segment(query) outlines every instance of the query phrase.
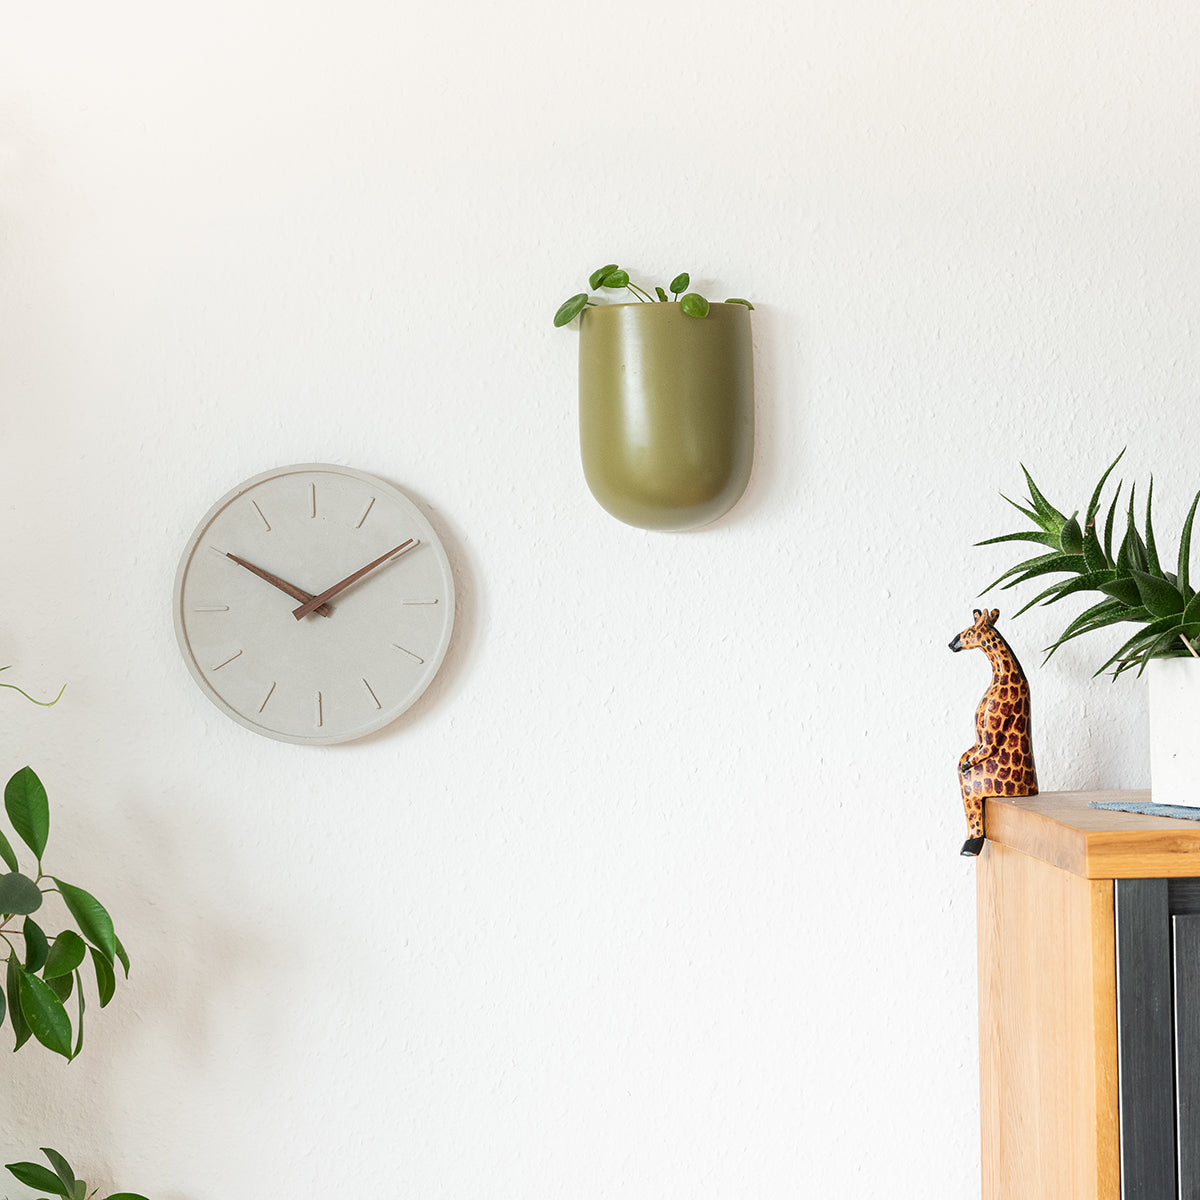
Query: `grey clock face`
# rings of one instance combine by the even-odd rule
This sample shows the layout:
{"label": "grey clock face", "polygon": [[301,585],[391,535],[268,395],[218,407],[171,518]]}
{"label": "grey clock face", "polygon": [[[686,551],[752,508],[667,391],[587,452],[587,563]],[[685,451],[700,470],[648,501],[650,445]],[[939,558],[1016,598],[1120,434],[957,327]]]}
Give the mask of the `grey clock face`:
{"label": "grey clock face", "polygon": [[[292,743],[331,744],[360,738],[389,724],[421,696],[442,664],[451,637],[454,615],[453,579],[446,553],[428,520],[398,488],[365,472],[320,463],[280,468],[251,478],[224,496],[202,520],[185,549],[176,576],[173,605],[176,634],[187,667],[208,698],[234,720],[267,737]],[[302,612],[308,602],[363,571],[313,611]]]}

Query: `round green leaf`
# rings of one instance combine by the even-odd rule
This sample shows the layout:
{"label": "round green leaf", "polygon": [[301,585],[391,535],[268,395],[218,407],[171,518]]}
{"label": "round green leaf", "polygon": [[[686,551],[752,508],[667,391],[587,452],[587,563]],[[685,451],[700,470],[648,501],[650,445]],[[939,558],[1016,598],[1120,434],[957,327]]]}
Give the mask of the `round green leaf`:
{"label": "round green leaf", "polygon": [[586,293],[581,293],[570,298],[559,307],[554,318],[554,324],[556,328],[566,325],[578,315],[588,303],[589,298]]}
{"label": "round green leaf", "polygon": [[41,907],[43,896],[36,883],[23,874],[15,872],[0,876],[0,913],[26,915],[33,913]]}
{"label": "round green leaf", "polygon": [[19,991],[23,1015],[35,1037],[50,1050],[70,1060],[71,1054],[71,1029],[70,1022],[63,1005],[48,984],[34,975],[21,971],[19,975]]}
{"label": "round green leaf", "polygon": [[746,299],[740,298],[728,298],[724,303],[731,304],[735,304],[744,306],[750,310],[754,310],[754,305]]}
{"label": "round green leaf", "polygon": [[82,938],[73,931],[68,929],[58,934],[51,947],[42,973],[46,981],[59,976],[69,975],[78,967],[85,957],[86,947]]}
{"label": "round green leaf", "polygon": [[27,766],[14,773],[5,787],[5,807],[14,829],[40,862],[48,839],[49,827],[49,814],[47,794],[38,776]]}
{"label": "round green leaf", "polygon": [[100,950],[111,964],[116,954],[116,938],[111,918],[101,903],[83,889],[53,878],[71,914],[85,938]]}
{"label": "round green leaf", "polygon": [[685,272],[676,276],[671,282],[669,288],[672,293],[677,295],[687,290],[690,285],[690,275]]}
{"label": "round green leaf", "polygon": [[35,973],[41,970],[46,961],[48,954],[48,942],[45,934],[38,924],[33,921],[31,917],[26,917],[23,926],[23,934],[26,945],[26,956],[25,969]]}
{"label": "round green leaf", "polygon": [[684,315],[695,318],[703,318],[707,316],[710,308],[709,303],[705,298],[694,292],[683,296],[679,302]]}
{"label": "round green leaf", "polygon": [[594,289],[601,285],[601,280],[611,272],[619,269],[617,264],[608,264],[592,272],[589,278],[589,286]]}
{"label": "round green leaf", "polygon": [[124,1192],[110,1194],[105,1200],[146,1200],[146,1197],[139,1194]]}
{"label": "round green leaf", "polygon": [[6,1168],[20,1182],[30,1187],[65,1197],[70,1197],[61,1180],[47,1168],[36,1163],[21,1162],[6,1164]]}
{"label": "round green leaf", "polygon": [[610,271],[600,279],[599,286],[607,288],[621,288],[626,287],[629,283],[629,276],[627,271],[618,268]]}

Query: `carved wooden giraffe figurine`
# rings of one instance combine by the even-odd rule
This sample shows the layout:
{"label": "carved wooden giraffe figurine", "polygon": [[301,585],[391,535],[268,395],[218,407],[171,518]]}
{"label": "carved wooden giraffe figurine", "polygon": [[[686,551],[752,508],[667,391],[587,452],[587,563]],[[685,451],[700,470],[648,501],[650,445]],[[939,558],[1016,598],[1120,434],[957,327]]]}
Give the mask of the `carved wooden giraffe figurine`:
{"label": "carved wooden giraffe figurine", "polygon": [[959,776],[969,835],[960,852],[964,855],[978,855],[984,843],[984,799],[997,796],[1015,797],[1037,795],[1038,787],[1032,744],[1029,684],[1020,664],[1002,636],[993,628],[1000,610],[974,610],[974,624],[961,632],[948,644],[953,652],[976,647],[983,649],[993,669],[992,681],[978,705],[975,718],[976,743],[959,758]]}

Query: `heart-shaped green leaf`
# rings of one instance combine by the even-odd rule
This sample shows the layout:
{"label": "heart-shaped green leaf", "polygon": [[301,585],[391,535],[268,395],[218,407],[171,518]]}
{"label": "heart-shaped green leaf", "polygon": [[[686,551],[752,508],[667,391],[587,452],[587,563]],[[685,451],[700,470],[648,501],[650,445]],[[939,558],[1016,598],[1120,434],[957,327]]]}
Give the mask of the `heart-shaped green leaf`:
{"label": "heart-shaped green leaf", "polygon": [[36,1039],[53,1052],[70,1060],[72,1047],[70,1022],[62,1003],[49,986],[37,976],[21,971],[19,975],[19,987],[22,1011]]}
{"label": "heart-shaped green leaf", "polygon": [[684,295],[680,301],[680,307],[684,314],[693,318],[703,318],[708,316],[710,304],[703,296],[693,292]]}
{"label": "heart-shaped green leaf", "polygon": [[51,946],[42,976],[47,980],[60,976],[70,975],[84,959],[87,948],[82,938],[73,931],[68,929],[59,933]]}
{"label": "heart-shaped green leaf", "polygon": [[22,840],[34,854],[40,864],[48,838],[49,828],[49,809],[46,791],[37,775],[27,766],[17,771],[10,779],[5,788],[5,807],[13,827]]}
{"label": "heart-shaped green leaf", "polygon": [[0,876],[0,914],[28,915],[36,911],[41,907],[43,899],[42,893],[34,881],[21,873],[15,872]]}
{"label": "heart-shaped green leaf", "polygon": [[89,893],[83,889],[67,883],[55,877],[54,881],[60,892],[67,907],[84,937],[103,953],[111,965],[116,953],[116,937],[111,918],[102,904]]}
{"label": "heart-shaped green leaf", "polygon": [[734,297],[726,299],[725,303],[730,304],[734,304],[743,306],[750,310],[754,311],[754,305],[746,299]]}
{"label": "heart-shaped green leaf", "polygon": [[629,285],[630,278],[628,272],[619,268],[615,268],[606,273],[599,281],[599,286],[605,288],[623,288]]}
{"label": "heart-shaped green leaf", "polygon": [[558,328],[567,324],[577,316],[588,304],[589,298],[586,293],[580,293],[570,298],[561,305],[556,312],[554,319],[554,327]]}

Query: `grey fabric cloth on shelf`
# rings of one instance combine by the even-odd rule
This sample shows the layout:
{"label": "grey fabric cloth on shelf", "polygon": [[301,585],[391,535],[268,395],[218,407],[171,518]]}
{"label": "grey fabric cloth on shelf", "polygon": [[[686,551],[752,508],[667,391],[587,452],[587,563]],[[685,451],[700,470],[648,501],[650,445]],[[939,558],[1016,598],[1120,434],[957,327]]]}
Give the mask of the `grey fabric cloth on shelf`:
{"label": "grey fabric cloth on shelf", "polygon": [[1090,808],[1114,811],[1124,811],[1138,814],[1200,821],[1200,808],[1196,808],[1147,802],[1131,802],[1119,801],[1107,802],[1093,801],[1088,803]]}

